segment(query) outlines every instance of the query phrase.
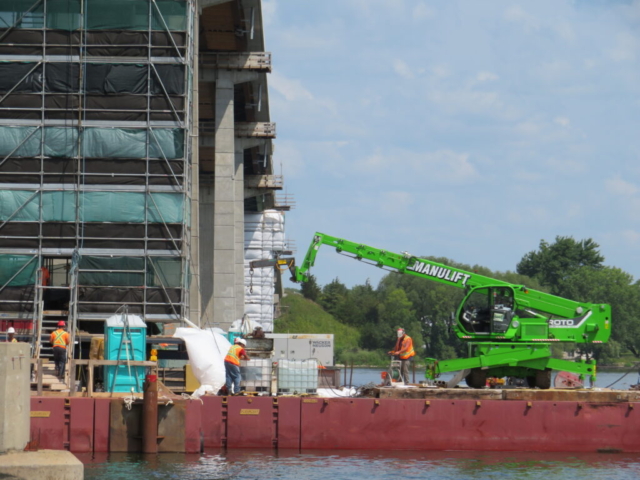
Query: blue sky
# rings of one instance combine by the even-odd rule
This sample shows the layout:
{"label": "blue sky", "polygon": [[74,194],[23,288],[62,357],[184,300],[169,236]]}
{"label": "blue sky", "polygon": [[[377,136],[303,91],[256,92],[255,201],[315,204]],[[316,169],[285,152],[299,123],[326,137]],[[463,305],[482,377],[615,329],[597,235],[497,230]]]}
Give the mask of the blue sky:
{"label": "blue sky", "polygon": [[[273,54],[274,71],[269,77],[269,106],[278,131],[274,160],[285,177],[286,192],[295,196],[296,208],[286,216],[287,235],[297,246],[296,258],[301,261],[315,230],[396,252],[449,257],[460,262],[483,265],[495,270],[514,270],[522,255],[536,248],[542,238],[552,242],[557,234],[592,239],[599,243],[607,264],[622,268],[638,278],[640,270],[640,1],[604,0],[430,0],[327,0],[320,2],[293,0],[263,0],[266,46]],[[349,286],[364,283],[368,277],[375,286],[384,273],[325,249],[312,272],[323,285],[337,277]]]}

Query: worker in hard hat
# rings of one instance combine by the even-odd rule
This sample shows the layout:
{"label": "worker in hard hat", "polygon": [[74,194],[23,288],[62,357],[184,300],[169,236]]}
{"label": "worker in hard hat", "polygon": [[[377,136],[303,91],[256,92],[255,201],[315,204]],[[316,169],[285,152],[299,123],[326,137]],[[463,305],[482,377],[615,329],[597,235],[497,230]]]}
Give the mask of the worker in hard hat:
{"label": "worker in hard hat", "polygon": [[229,395],[235,394],[239,394],[240,390],[241,375],[240,370],[240,360],[250,360],[245,349],[247,341],[241,338],[236,338],[234,344],[230,348],[225,358],[226,385],[227,391]]}
{"label": "worker in hard hat", "polygon": [[401,363],[401,375],[405,384],[407,384],[409,379],[409,363],[415,354],[412,338],[408,336],[403,328],[399,328],[397,331],[397,340],[394,348],[395,349],[388,353],[397,357]]}
{"label": "worker in hard hat", "polygon": [[53,350],[53,359],[54,357],[56,376],[62,381],[64,381],[65,370],[65,366],[67,358],[67,347],[71,341],[69,335],[65,330],[66,325],[64,321],[59,321],[57,325],[57,329],[51,333],[50,340]]}
{"label": "worker in hard hat", "polygon": [[18,341],[15,337],[15,330],[13,327],[9,327],[7,331],[7,342],[14,343],[18,343]]}

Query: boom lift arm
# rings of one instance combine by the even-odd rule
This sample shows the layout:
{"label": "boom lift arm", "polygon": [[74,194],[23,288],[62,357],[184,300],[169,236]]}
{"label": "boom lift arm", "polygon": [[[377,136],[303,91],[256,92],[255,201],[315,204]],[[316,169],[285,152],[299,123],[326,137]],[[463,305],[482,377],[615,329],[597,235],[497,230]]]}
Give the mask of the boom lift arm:
{"label": "boom lift arm", "polygon": [[542,388],[549,388],[551,369],[564,370],[584,375],[589,374],[595,380],[595,363],[577,362],[552,359],[550,343],[567,342],[599,344],[608,342],[611,331],[611,310],[609,305],[578,302],[463,270],[404,253],[394,253],[316,232],[301,266],[290,265],[294,281],[301,282],[308,281],[310,268],[314,265],[320,245],[333,246],[337,252],[394,272],[412,275],[467,290],[466,294],[456,313],[455,334],[469,345],[469,358],[428,362],[428,376],[434,377],[447,371],[468,370],[467,383],[471,386],[483,386],[486,375],[522,377]]}

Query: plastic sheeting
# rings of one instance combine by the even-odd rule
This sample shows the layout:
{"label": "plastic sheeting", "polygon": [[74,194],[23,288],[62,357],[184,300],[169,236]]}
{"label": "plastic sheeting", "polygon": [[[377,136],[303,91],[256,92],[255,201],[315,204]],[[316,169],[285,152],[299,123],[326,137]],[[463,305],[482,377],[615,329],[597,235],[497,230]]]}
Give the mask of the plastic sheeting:
{"label": "plastic sheeting", "polygon": [[[105,128],[86,128],[83,133],[82,140],[84,156],[90,158],[147,158],[147,141],[149,145],[149,158],[162,159],[176,159],[184,157],[184,129],[152,129],[148,135],[147,129]],[[27,157],[40,156],[42,129],[35,127],[0,127],[0,156]],[[52,157],[75,157],[78,153],[78,132],[77,128],[51,127],[45,127],[44,155]]]}
{"label": "plastic sheeting", "polygon": [[184,340],[186,345],[192,371],[195,377],[201,385],[200,389],[193,395],[196,399],[205,392],[217,393],[226,381],[226,376],[224,364],[224,359],[230,347],[230,344],[227,339],[218,333],[214,333],[210,330],[202,330],[195,328],[177,328],[173,336]]}
{"label": "plastic sheeting", "polygon": [[284,215],[280,211],[268,210],[259,214],[245,214],[245,230],[244,234],[245,246],[245,263],[244,267],[245,295],[245,313],[249,319],[262,325],[265,331],[269,332],[273,330],[274,313],[275,273],[274,268],[260,268],[250,271],[249,262],[254,260],[275,258],[275,253],[285,250],[284,223]]}
{"label": "plastic sheeting", "polygon": [[[68,191],[50,191],[0,190],[0,221],[10,220],[15,222],[40,221],[40,204],[42,200],[42,222],[76,222],[76,211],[81,222],[113,222],[148,223],[182,223],[184,219],[184,194],[174,193],[103,192],[95,191],[80,193],[80,208],[76,210],[76,192]],[[148,214],[145,216],[145,201],[147,205]]]}
{"label": "plastic sheeting", "polygon": [[[38,260],[37,256],[25,255],[0,255],[0,287],[6,284],[16,273],[20,272],[9,284],[9,286],[18,286],[33,285],[35,282],[35,276],[38,265]],[[23,267],[25,268],[20,271]]]}
{"label": "plastic sheeting", "polygon": [[[156,0],[158,10],[151,4],[150,0],[84,0],[84,7],[86,14],[86,29],[127,30],[149,30],[149,15],[152,10],[151,28],[155,30],[165,30],[165,24],[172,30],[185,30],[187,25],[186,10],[186,0]],[[44,8],[46,1],[46,24],[47,28],[71,31],[81,28],[81,0],[44,0],[21,20],[16,28],[41,28],[45,25]],[[0,26],[12,26],[28,10],[34,6],[37,0],[3,0],[0,4]]]}

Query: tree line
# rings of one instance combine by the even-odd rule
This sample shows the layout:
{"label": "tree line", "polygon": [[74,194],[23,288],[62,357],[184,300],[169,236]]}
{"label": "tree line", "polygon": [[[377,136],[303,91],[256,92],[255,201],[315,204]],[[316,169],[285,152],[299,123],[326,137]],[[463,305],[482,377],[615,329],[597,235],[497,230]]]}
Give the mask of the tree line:
{"label": "tree line", "polygon": [[[369,282],[349,288],[337,278],[322,287],[313,276],[300,287],[302,296],[320,306],[322,313],[335,319],[336,336],[346,336],[348,341],[336,338],[338,361],[381,364],[387,361],[385,354],[394,344],[396,328],[403,327],[414,340],[418,356],[448,359],[466,356],[466,345],[458,339],[453,331],[453,315],[466,292],[461,289],[409,275],[391,273],[383,277],[375,289]],[[558,236],[552,244],[542,240],[537,249],[524,255],[514,271],[494,272],[483,266],[462,264],[446,258],[423,257],[446,265],[582,302],[609,303],[612,307],[612,338],[604,345],[563,344],[555,346],[555,354],[561,355],[563,350],[595,358],[601,365],[619,362],[621,357],[640,358],[640,322],[636,319],[640,308],[640,282],[634,282],[633,276],[619,268],[606,266],[598,244],[591,239],[578,241],[571,237]],[[281,331],[284,324],[290,332],[303,317],[307,330],[313,323],[314,314],[307,308],[303,315],[299,302],[285,299],[284,305],[290,307],[276,323],[276,331]],[[332,328],[324,319],[322,328]]]}

